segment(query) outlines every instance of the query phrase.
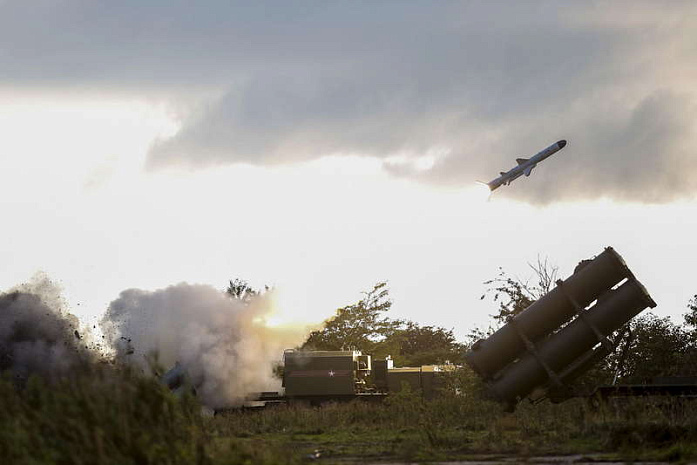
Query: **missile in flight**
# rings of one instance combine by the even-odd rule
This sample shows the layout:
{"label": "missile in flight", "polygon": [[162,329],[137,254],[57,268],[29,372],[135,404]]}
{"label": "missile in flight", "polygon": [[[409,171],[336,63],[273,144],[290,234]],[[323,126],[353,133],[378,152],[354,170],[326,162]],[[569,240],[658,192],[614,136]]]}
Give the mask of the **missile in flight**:
{"label": "missile in flight", "polygon": [[500,172],[500,176],[486,184],[489,188],[491,192],[503,185],[508,185],[513,181],[524,174],[525,176],[529,176],[534,168],[541,162],[560,150],[565,147],[567,143],[566,140],[560,140],[539,152],[530,158],[516,158],[518,165],[506,172]]}

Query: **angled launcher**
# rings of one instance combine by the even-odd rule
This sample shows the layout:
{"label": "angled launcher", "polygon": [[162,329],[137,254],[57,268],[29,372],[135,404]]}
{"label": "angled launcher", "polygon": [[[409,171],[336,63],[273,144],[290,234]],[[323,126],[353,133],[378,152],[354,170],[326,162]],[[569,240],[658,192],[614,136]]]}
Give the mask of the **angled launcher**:
{"label": "angled launcher", "polygon": [[613,248],[609,247],[591,260],[582,261],[571,276],[563,281],[557,281],[557,286],[535,302],[488,338],[477,341],[466,355],[467,364],[486,381],[490,395],[511,408],[521,400],[540,390],[553,400],[560,400],[569,396],[572,390],[571,381],[613,350],[612,334],[645,308],[657,306],[642,284],[638,282],[620,255]]}

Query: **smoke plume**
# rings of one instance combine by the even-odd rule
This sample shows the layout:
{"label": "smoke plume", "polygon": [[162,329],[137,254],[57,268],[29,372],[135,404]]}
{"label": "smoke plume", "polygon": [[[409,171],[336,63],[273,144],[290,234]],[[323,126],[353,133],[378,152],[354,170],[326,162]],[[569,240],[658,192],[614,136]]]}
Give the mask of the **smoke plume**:
{"label": "smoke plume", "polygon": [[0,295],[0,371],[11,370],[15,378],[21,382],[25,380],[31,375],[38,375],[50,380],[64,376],[89,363],[92,355],[79,331],[78,319],[67,312],[60,296],[60,290],[46,276],[39,274],[29,282]]}
{"label": "smoke plume", "polygon": [[281,358],[282,350],[300,342],[301,332],[267,327],[265,320],[273,308],[273,291],[241,299],[234,298],[210,286],[183,283],[154,291],[131,289],[123,291],[117,299],[111,303],[102,322],[102,329],[119,356],[139,365],[145,365],[149,356],[156,354],[159,362],[168,368],[179,362],[188,373],[203,402],[212,407],[227,406],[242,402],[250,393],[271,389],[279,383],[272,376],[273,365]]}

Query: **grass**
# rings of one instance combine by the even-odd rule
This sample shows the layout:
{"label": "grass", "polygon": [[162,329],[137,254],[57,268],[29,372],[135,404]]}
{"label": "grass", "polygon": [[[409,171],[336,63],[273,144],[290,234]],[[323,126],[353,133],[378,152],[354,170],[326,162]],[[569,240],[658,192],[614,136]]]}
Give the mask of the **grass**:
{"label": "grass", "polygon": [[499,406],[476,395],[476,389],[465,390],[471,395],[448,395],[428,403],[415,393],[405,392],[391,396],[382,404],[364,402],[330,403],[319,408],[300,405],[283,405],[263,410],[237,410],[213,417],[204,415],[196,399],[188,395],[178,399],[152,379],[110,366],[100,366],[50,385],[36,377],[20,387],[8,375],[0,379],[0,456],[5,464],[304,464],[319,453],[321,463],[375,460],[431,461],[504,456],[528,456],[603,453],[610,459],[684,462],[697,458],[697,402],[678,399],[626,398],[594,409],[581,398],[561,404],[521,404],[514,413],[505,413]]}
{"label": "grass", "polygon": [[506,413],[496,404],[473,397],[453,396],[426,403],[416,396],[399,395],[392,398],[382,405],[357,402],[346,404],[328,404],[319,409],[300,406],[282,406],[262,411],[234,412],[215,418],[215,426],[221,436],[254,439],[271,438],[288,441],[304,451],[321,449],[328,460],[340,461],[349,459],[452,460],[486,456],[529,456],[603,453],[610,459],[681,461],[697,458],[697,403],[677,399],[628,399],[593,409],[584,399],[577,399],[561,404],[542,403],[537,405],[523,404],[513,413]]}
{"label": "grass", "polygon": [[90,368],[73,377],[49,384],[38,378],[32,378],[24,385],[18,386],[10,376],[6,375],[0,379],[0,456],[3,464],[149,464],[286,463],[295,463],[293,458],[272,447],[254,448],[254,441],[241,441],[231,437],[222,444],[218,443],[212,418],[202,414],[201,407],[193,396],[185,396],[179,399],[153,379],[125,370],[106,366]]}

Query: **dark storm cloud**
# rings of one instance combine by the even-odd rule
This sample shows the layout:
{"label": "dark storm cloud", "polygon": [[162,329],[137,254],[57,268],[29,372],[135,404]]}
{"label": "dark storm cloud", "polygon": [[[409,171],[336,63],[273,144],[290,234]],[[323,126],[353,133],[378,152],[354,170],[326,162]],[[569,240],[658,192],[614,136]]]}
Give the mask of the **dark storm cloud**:
{"label": "dark storm cloud", "polygon": [[[535,171],[536,181],[515,183],[515,195],[538,203],[562,199],[607,197],[639,201],[665,201],[694,195],[696,186],[690,175],[697,163],[689,148],[696,142],[692,116],[695,93],[689,87],[694,78],[695,32],[694,8],[688,3],[575,4],[571,8],[556,2],[256,2],[252,3],[208,2],[45,2],[38,5],[10,1],[0,8],[0,40],[18,45],[0,52],[0,85],[72,86],[129,91],[144,95],[165,93],[174,105],[189,102],[192,95],[207,95],[181,112],[181,130],[172,137],[154,143],[147,163],[152,169],[181,164],[193,168],[232,163],[273,164],[310,160],[331,154],[357,154],[385,159],[385,168],[395,175],[439,184],[468,185],[476,178],[486,180],[511,167],[515,157],[529,156],[560,138],[570,139],[569,147]],[[431,170],[413,169],[409,161],[437,154]]]}

